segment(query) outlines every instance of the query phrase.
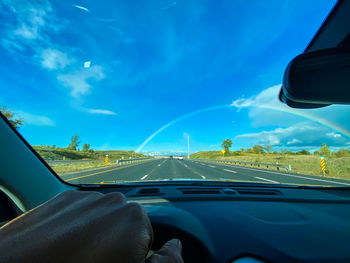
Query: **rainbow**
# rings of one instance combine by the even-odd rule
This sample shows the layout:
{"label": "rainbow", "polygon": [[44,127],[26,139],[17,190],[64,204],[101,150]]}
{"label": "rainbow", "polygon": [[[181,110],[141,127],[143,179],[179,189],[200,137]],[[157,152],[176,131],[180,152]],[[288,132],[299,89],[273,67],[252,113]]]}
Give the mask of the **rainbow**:
{"label": "rainbow", "polygon": [[261,108],[274,110],[287,113],[306,118],[313,121],[323,125],[340,133],[349,139],[350,139],[350,131],[344,128],[339,125],[329,121],[317,116],[315,116],[312,114],[306,113],[303,111],[291,108],[283,107],[279,106],[265,105],[251,105],[251,107],[256,107]]}
{"label": "rainbow", "polygon": [[350,139],[350,131],[349,131],[338,125],[322,118],[296,109],[290,108],[286,106],[275,106],[266,104],[244,105],[245,104],[239,105],[228,104],[224,105],[214,106],[191,112],[169,122],[160,128],[148,137],[135,151],[138,152],[142,151],[145,145],[148,143],[156,136],[164,130],[178,122],[195,115],[214,110],[236,107],[237,109],[244,108],[255,107],[259,108],[275,110],[281,112],[287,113],[306,118],[313,121],[323,125],[336,131],[340,133],[349,139]]}

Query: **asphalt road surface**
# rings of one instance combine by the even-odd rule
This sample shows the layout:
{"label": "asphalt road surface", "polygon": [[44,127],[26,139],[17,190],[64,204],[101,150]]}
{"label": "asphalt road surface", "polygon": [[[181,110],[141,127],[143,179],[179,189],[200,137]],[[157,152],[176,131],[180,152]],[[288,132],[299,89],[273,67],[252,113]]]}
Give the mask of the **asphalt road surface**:
{"label": "asphalt road surface", "polygon": [[227,164],[220,164],[204,162],[193,159],[187,160],[188,159],[181,160],[166,158],[162,159],[152,159],[142,163],[128,164],[121,166],[117,166],[84,171],[61,175],[61,178],[71,183],[82,184],[105,183],[117,183],[129,181],[153,181],[171,179],[183,179],[188,180],[192,179],[215,180],[231,180],[239,182],[251,182],[279,184],[335,186],[342,187],[350,187],[350,181],[325,177],[305,175],[299,174],[245,167],[235,166]]}

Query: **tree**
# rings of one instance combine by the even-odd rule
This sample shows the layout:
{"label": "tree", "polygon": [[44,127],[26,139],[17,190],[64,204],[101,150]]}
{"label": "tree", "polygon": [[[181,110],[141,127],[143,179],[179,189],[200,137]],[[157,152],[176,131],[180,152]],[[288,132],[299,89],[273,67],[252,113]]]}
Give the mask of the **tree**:
{"label": "tree", "polygon": [[335,153],[335,156],[338,157],[345,157],[350,156],[350,151],[346,149],[340,149],[339,151]]}
{"label": "tree", "polygon": [[295,153],[298,155],[310,155],[310,152],[306,150],[302,150]]}
{"label": "tree", "polygon": [[320,150],[321,154],[325,156],[329,156],[330,154],[330,150],[328,146],[324,143],[323,143],[321,148]]}
{"label": "tree", "polygon": [[268,145],[264,147],[264,149],[267,153],[271,153],[272,149],[272,146],[270,145]]}
{"label": "tree", "polygon": [[82,151],[86,151],[84,152],[89,151],[90,147],[90,144],[84,143],[82,146]]}
{"label": "tree", "polygon": [[242,148],[241,147],[240,152],[244,152],[245,150],[246,149]]}
{"label": "tree", "polygon": [[254,153],[254,150],[250,148],[249,147],[246,151],[246,153]]}
{"label": "tree", "polygon": [[263,147],[260,145],[254,145],[253,148],[254,153],[259,154],[265,153],[264,152]]}
{"label": "tree", "polygon": [[229,149],[232,145],[232,140],[230,139],[225,139],[222,144],[222,147],[225,149],[225,153],[229,153]]}
{"label": "tree", "polygon": [[22,119],[18,118],[16,118],[14,113],[12,111],[5,108],[0,105],[0,110],[3,114],[8,120],[13,127],[17,129],[21,126],[23,125],[23,123]]}
{"label": "tree", "polygon": [[75,135],[71,137],[71,142],[68,146],[67,148],[71,150],[72,150],[76,151],[78,146],[79,146],[80,143],[79,138],[79,137],[76,133]]}

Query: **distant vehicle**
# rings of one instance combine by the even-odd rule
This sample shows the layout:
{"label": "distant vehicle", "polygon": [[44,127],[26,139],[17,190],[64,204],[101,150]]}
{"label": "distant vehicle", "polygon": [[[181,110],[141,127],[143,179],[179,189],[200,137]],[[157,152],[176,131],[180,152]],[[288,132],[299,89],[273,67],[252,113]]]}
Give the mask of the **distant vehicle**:
{"label": "distant vehicle", "polygon": [[180,156],[179,155],[178,160],[183,160],[184,159],[183,156]]}

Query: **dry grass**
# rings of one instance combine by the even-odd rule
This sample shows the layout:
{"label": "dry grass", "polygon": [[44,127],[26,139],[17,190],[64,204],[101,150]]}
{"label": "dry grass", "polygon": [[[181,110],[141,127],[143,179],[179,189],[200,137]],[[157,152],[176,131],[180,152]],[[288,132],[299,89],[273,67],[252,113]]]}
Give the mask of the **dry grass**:
{"label": "dry grass", "polygon": [[[242,156],[218,157],[215,159],[229,160],[266,163],[291,165],[292,169],[292,172],[309,175],[323,176],[320,164],[320,157],[312,155],[299,155],[277,154],[247,154]],[[350,179],[350,157],[326,157],[325,160],[327,170],[326,171],[326,176],[330,177],[346,179]],[[206,158],[204,155],[199,158]]]}
{"label": "dry grass", "polygon": [[62,164],[52,164],[50,165],[57,174],[62,174],[72,172],[80,171],[97,168],[102,167],[107,167],[115,165],[115,162],[111,162],[107,165],[106,166],[103,160],[97,160],[99,161],[84,162],[80,163]]}

